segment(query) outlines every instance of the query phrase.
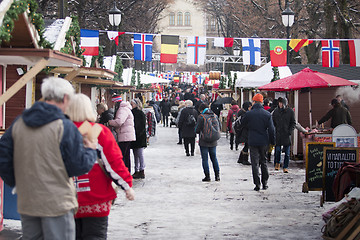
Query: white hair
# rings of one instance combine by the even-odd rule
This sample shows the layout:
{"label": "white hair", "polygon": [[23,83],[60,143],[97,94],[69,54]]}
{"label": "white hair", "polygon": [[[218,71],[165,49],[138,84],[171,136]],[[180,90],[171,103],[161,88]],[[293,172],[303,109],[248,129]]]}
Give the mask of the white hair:
{"label": "white hair", "polygon": [[66,113],[72,121],[78,122],[82,122],[86,120],[91,122],[95,122],[96,120],[96,114],[92,105],[90,98],[84,94],[80,93],[73,95],[70,101],[70,103],[67,109]]}
{"label": "white hair", "polygon": [[41,87],[41,92],[42,96],[45,101],[49,101],[53,100],[57,102],[63,102],[64,96],[68,95],[70,99],[73,94],[74,96],[75,91],[73,87],[70,83],[70,82],[64,79],[55,77],[49,77],[44,79],[42,84]]}
{"label": "white hair", "polygon": [[193,106],[193,102],[190,100],[186,100],[185,102],[185,106],[188,107],[189,107]]}

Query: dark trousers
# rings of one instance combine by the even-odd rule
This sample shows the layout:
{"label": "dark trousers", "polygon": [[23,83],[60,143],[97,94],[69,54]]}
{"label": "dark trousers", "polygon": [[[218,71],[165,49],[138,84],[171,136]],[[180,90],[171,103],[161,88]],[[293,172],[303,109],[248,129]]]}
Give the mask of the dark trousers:
{"label": "dark trousers", "polygon": [[107,239],[108,217],[108,216],[104,217],[93,217],[81,218],[75,219],[76,229],[76,239],[79,240],[92,240]]}
{"label": "dark trousers", "polygon": [[169,115],[162,114],[163,118],[163,124],[164,126],[168,126],[168,119]]}
{"label": "dark trousers", "polygon": [[[231,150],[233,147],[235,138],[235,134],[234,133],[230,133],[230,144]],[[238,147],[238,142],[237,144],[235,140],[236,150]]]}
{"label": "dark trousers", "polygon": [[118,142],[118,144],[121,150],[123,156],[123,160],[125,165],[128,169],[128,170],[131,174],[131,167],[130,150],[130,146],[131,142],[129,141],[127,142]]}
{"label": "dark trousers", "polygon": [[189,150],[189,146],[190,144],[190,149],[192,154],[194,154],[195,146],[195,137],[191,138],[183,138],[184,140],[184,144],[185,150],[187,154],[190,153]]}
{"label": "dark trousers", "polygon": [[244,146],[242,150],[243,152],[248,153],[249,147],[248,148],[248,143],[246,142],[245,141]]}
{"label": "dark trousers", "polygon": [[182,137],[181,130],[179,127],[178,131],[179,143],[182,143]]}
{"label": "dark trousers", "polygon": [[260,187],[260,179],[259,166],[261,170],[261,182],[263,186],[267,186],[267,182],[269,177],[268,169],[266,163],[266,155],[268,148],[268,146],[251,146],[249,147],[250,151],[250,155],[252,167],[253,180],[254,184],[258,187]]}

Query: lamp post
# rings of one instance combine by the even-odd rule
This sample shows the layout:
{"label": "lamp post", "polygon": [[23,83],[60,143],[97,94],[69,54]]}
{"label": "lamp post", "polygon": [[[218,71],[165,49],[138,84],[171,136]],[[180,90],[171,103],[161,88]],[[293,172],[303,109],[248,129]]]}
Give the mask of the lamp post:
{"label": "lamp post", "polygon": [[[112,26],[114,31],[116,31],[121,21],[121,11],[116,7],[116,3],[114,0],[114,5],[112,9],[108,11],[110,25]],[[115,55],[117,55],[116,43],[115,46]]]}
{"label": "lamp post", "polygon": [[[288,3],[286,0],[286,8],[282,13],[282,22],[286,28],[287,38],[288,39],[289,39],[290,35],[290,27],[293,25],[294,21],[294,13],[290,8]],[[287,62],[290,63],[289,58],[289,48],[287,43]],[[290,40],[286,40],[288,41]]]}

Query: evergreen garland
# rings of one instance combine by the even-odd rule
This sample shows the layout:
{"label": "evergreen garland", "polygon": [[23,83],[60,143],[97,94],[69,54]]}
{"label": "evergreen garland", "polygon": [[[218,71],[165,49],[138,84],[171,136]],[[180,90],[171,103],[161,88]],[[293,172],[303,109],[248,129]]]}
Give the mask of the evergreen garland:
{"label": "evergreen garland", "polygon": [[272,79],[271,82],[275,81],[279,79],[280,79],[279,74],[279,72],[278,67],[274,67],[272,68],[273,74],[274,74]]}
{"label": "evergreen garland", "polygon": [[232,87],[230,87],[234,90],[235,90],[235,86],[237,78],[237,73],[234,73],[234,77]]}
{"label": "evergreen garland", "polygon": [[131,86],[135,86],[136,80],[136,74],[135,76],[136,73],[134,67],[132,70],[132,75],[130,84]]}
{"label": "evergreen garland", "polygon": [[228,76],[227,87],[230,88],[232,88],[232,79],[231,74],[229,71]]}
{"label": "evergreen garland", "polygon": [[114,81],[123,82],[122,75],[124,66],[123,68],[123,66],[121,58],[118,55],[116,58],[115,68],[114,71],[119,74],[114,77]]}
{"label": "evergreen garland", "polygon": [[225,89],[225,77],[223,76],[221,76],[220,80],[219,89]]}
{"label": "evergreen garland", "polygon": [[18,19],[18,15],[23,13],[29,9],[29,17],[31,22],[34,26],[38,32],[40,38],[39,45],[44,48],[52,48],[52,45],[45,39],[43,35],[44,31],[44,21],[42,15],[36,12],[38,7],[38,3],[34,0],[18,0],[13,2],[9,9],[6,13],[4,17],[2,26],[0,26],[0,45],[3,41],[8,42],[11,40],[11,34],[13,30],[15,25],[14,21]]}
{"label": "evergreen garland", "polygon": [[137,84],[136,88],[139,89],[143,88],[142,87],[141,81],[140,72],[137,72]]}
{"label": "evergreen garland", "polygon": [[[82,59],[84,64],[85,64],[85,59],[83,55],[81,54],[85,51],[80,47],[80,28],[77,16],[71,16],[72,20],[71,24],[68,31],[67,31],[65,39],[66,41],[64,46],[60,51],[67,54],[73,54],[78,57]],[[74,42],[75,46],[75,52],[72,44],[72,40]]]}
{"label": "evergreen garland", "polygon": [[98,61],[99,65],[100,68],[104,68],[104,55],[103,46],[99,45],[99,54],[96,56],[92,56],[91,61],[90,67],[95,67],[96,65],[96,61]]}

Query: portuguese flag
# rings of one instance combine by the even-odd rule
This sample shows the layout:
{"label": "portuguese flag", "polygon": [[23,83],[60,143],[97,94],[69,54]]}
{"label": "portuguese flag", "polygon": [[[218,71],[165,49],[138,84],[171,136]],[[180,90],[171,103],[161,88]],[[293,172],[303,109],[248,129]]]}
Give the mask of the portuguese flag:
{"label": "portuguese flag", "polygon": [[161,35],[161,49],[160,62],[163,63],[177,63],[177,58],[179,43],[179,36],[169,35]]}
{"label": "portuguese flag", "polygon": [[275,67],[282,66],[286,66],[287,64],[287,40],[269,40],[270,48],[270,54],[271,62],[271,66]]}

